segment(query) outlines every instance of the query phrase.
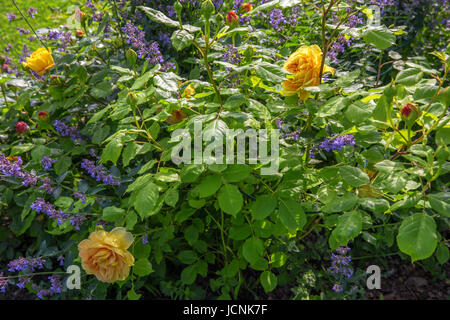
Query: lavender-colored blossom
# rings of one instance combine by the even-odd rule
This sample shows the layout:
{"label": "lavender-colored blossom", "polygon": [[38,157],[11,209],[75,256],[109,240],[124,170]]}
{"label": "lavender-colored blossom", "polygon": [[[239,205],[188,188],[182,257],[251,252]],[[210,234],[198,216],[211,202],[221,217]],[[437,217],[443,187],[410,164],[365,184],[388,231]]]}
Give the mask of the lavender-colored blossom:
{"label": "lavender-colored blossom", "polygon": [[70,127],[62,122],[56,119],[53,123],[54,127],[55,125],[55,130],[61,134],[61,136],[66,137],[70,137],[72,140],[77,141],[83,140],[82,137],[77,128],[73,127]]}
{"label": "lavender-colored blossom", "polygon": [[272,10],[269,15],[269,22],[272,27],[273,28],[278,32],[282,32],[284,28],[284,24],[287,22],[286,19],[283,14],[282,10],[276,8]]}
{"label": "lavender-colored blossom", "polygon": [[9,267],[8,271],[13,272],[18,271],[22,271],[26,269],[30,268],[33,273],[36,269],[42,269],[43,265],[46,261],[45,259],[41,258],[28,258],[20,257],[17,259],[13,260],[8,263],[8,267]]}
{"label": "lavender-colored blossom", "polygon": [[27,11],[27,12],[30,16],[31,18],[35,18],[34,17],[37,13],[37,9],[33,8],[29,8]]}
{"label": "lavender-colored blossom", "polygon": [[116,185],[116,186],[120,185],[120,182],[114,179],[112,175],[106,173],[102,165],[96,165],[94,161],[91,161],[87,159],[83,159],[81,165],[81,167],[87,171],[90,174],[92,178],[96,179],[96,181],[100,181],[105,184],[110,185]]}
{"label": "lavender-colored blossom", "polygon": [[74,192],[73,194],[75,198],[81,199],[82,204],[83,203],[86,203],[86,195],[83,194],[78,192]]}
{"label": "lavender-colored blossom", "polygon": [[142,244],[146,245],[147,243],[148,245],[148,235],[149,234],[145,233],[142,238]]}
{"label": "lavender-colored blossom", "polygon": [[50,280],[51,287],[50,290],[54,293],[61,293],[62,288],[62,284],[59,276],[57,275],[52,275],[47,278]]}
{"label": "lavender-colored blossom", "polygon": [[52,168],[53,162],[57,161],[55,160],[54,160],[47,156],[43,156],[41,160],[41,163],[45,170],[50,170],[48,169]]}
{"label": "lavender-colored blossom", "polygon": [[[339,136],[335,138],[327,139],[326,139],[320,144],[320,148],[321,148],[328,152],[331,151],[338,151],[342,150],[343,147],[347,145],[355,145],[355,141],[353,135],[351,134],[347,134],[345,135]],[[337,135],[333,135],[334,138]]]}
{"label": "lavender-colored blossom", "polygon": [[19,35],[25,35],[30,34],[30,30],[29,29],[19,28],[21,27],[17,27],[15,28],[19,31]]}
{"label": "lavender-colored blossom", "polygon": [[40,181],[42,181],[42,185],[38,188],[43,190],[48,194],[52,194],[54,191],[56,189],[51,186],[51,179],[49,177],[45,177]]}
{"label": "lavender-colored blossom", "polygon": [[37,296],[39,299],[43,300],[45,298],[53,295],[53,291],[48,289],[42,289],[38,291]]}
{"label": "lavender-colored blossom", "polygon": [[70,218],[70,222],[74,227],[76,230],[80,230],[80,228],[82,224],[87,218],[85,216],[81,215],[75,215]]}
{"label": "lavender-colored blossom", "polygon": [[0,293],[5,293],[6,291],[6,287],[9,281],[8,279],[2,279],[3,275],[4,276],[3,272],[0,272]]}
{"label": "lavender-colored blossom", "polygon": [[64,256],[59,256],[57,257],[57,261],[58,261],[60,266],[64,266]]}
{"label": "lavender-colored blossom", "polygon": [[52,219],[57,221],[57,224],[61,224],[69,219],[69,214],[65,213],[61,210],[60,209],[56,209],[53,204],[47,202],[42,198],[38,198],[36,201],[31,204],[30,208],[38,213],[42,212]]}
{"label": "lavender-colored blossom", "polygon": [[7,13],[7,17],[8,21],[12,21],[16,19],[16,15],[13,13]]}
{"label": "lavender-colored blossom", "polygon": [[20,278],[20,279],[17,284],[16,284],[18,288],[24,289],[26,284],[30,282],[30,278],[26,277],[24,277]]}

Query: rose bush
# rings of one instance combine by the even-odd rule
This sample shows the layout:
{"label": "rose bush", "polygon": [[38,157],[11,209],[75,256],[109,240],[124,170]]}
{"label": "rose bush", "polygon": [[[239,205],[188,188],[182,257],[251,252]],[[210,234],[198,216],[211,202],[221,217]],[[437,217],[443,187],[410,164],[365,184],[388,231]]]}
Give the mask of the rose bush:
{"label": "rose bush", "polygon": [[[355,298],[364,295],[362,271],[350,267],[349,247],[352,258],[376,257],[386,262],[393,255],[435,271],[448,261],[449,200],[449,130],[448,48],[443,26],[432,21],[444,18],[445,9],[426,4],[437,13],[428,18],[439,41],[428,41],[429,31],[410,14],[404,28],[391,21],[392,12],[403,18],[405,14],[379,0],[383,13],[380,28],[367,24],[373,17],[367,6],[354,1],[239,1],[88,1],[83,5],[70,7],[65,27],[36,30],[35,51],[19,58],[25,63],[14,66],[2,55],[0,115],[0,290],[7,291],[19,286],[42,299],[128,298],[217,299],[263,298],[280,287],[288,287],[294,298]],[[277,174],[263,175],[271,163],[260,156],[257,162],[217,164],[218,153],[204,152],[202,163],[176,163],[171,155],[180,147],[178,128],[194,138],[196,123],[223,135],[227,130],[276,129],[280,137]],[[81,290],[69,290],[66,284],[68,266],[82,266]],[[410,40],[411,34],[428,42],[420,49]],[[212,139],[205,134],[203,148],[211,147]],[[279,142],[273,137],[267,138],[273,147]]]}

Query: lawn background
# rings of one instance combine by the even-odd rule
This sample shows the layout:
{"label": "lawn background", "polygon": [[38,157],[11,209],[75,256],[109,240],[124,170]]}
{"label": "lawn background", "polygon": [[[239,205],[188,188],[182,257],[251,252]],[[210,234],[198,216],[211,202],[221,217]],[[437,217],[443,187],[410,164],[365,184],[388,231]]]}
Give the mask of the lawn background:
{"label": "lawn background", "polygon": [[[12,0],[0,0],[0,54],[6,54],[4,49],[9,43],[14,47],[8,54],[17,64],[23,44],[27,44],[30,50],[33,51],[42,45],[37,41],[29,41],[28,38],[34,35],[31,29],[29,35],[20,35],[16,28],[19,27],[26,29],[30,29],[26,22],[21,16],[13,4]],[[35,30],[45,27],[52,28],[64,24],[64,21],[67,16],[66,12],[67,8],[73,5],[79,4],[79,1],[73,0],[16,0],[17,4]],[[33,19],[25,12],[31,7],[37,9],[37,13]],[[10,22],[7,20],[7,13],[15,13],[16,19]]]}

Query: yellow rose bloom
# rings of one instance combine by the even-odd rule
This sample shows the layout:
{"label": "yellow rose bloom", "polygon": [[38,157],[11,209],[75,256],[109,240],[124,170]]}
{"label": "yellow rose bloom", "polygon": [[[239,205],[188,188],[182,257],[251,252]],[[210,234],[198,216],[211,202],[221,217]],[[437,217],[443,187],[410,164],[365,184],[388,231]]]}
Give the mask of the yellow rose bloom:
{"label": "yellow rose bloom", "polygon": [[[320,81],[319,77],[322,59],[322,51],[316,44],[311,46],[302,46],[293,53],[284,64],[283,68],[293,75],[288,75],[288,79],[282,83],[283,90],[283,94],[287,96],[298,94],[301,100],[306,100],[309,96],[309,92],[302,89],[305,87],[320,85]],[[328,66],[324,65],[323,73],[328,72],[334,74],[335,69]]]}
{"label": "yellow rose bloom", "polygon": [[44,74],[51,68],[54,66],[54,62],[53,58],[51,54],[51,50],[52,49],[48,50],[44,48],[39,48],[29,56],[31,57],[26,58],[26,62],[21,63],[25,68],[29,68],[34,71],[40,76]]}
{"label": "yellow rose bloom", "polygon": [[196,93],[194,88],[193,88],[192,84],[189,84],[184,90],[182,94],[182,97],[185,98],[189,99],[190,98]]}
{"label": "yellow rose bloom", "polygon": [[133,244],[134,239],[131,233],[127,232],[125,228],[118,227],[109,232],[103,230],[92,232],[89,236],[89,238],[82,241],[78,244],[79,256],[81,257],[83,269],[89,274],[94,274],[99,281],[110,283],[120,280],[125,280],[128,276],[130,271],[130,267],[134,265],[134,257],[127,249]]}

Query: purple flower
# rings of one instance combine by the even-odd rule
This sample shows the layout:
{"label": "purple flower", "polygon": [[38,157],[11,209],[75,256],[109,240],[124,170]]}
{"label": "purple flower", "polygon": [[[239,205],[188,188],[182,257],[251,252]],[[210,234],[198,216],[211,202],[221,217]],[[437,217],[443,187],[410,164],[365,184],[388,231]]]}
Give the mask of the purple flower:
{"label": "purple flower", "polygon": [[6,287],[9,281],[8,279],[2,279],[3,275],[4,276],[3,272],[0,272],[0,293],[5,293],[6,291]]}
{"label": "purple flower", "polygon": [[16,19],[16,15],[13,13],[7,13],[7,17],[8,21],[11,21]]}
{"label": "purple flower", "polygon": [[355,141],[353,135],[351,134],[347,134],[345,135],[339,136],[335,138],[332,138],[336,136],[335,134],[331,139],[326,139],[320,144],[320,148],[321,148],[328,152],[333,150],[334,151],[338,151],[342,150],[343,147],[347,145],[355,145]]}
{"label": "purple flower", "polygon": [[282,10],[278,9],[274,9],[270,12],[269,17],[269,22],[272,27],[273,28],[278,32],[282,32],[284,28],[284,24],[287,22],[283,14]]}
{"label": "purple flower", "polygon": [[27,13],[31,16],[29,17],[34,18],[35,14],[37,14],[37,10],[34,8],[29,8],[27,11]]}
{"label": "purple flower", "polygon": [[75,198],[81,199],[82,203],[86,203],[86,195],[83,194],[78,192],[74,192],[73,194]]}
{"label": "purple flower", "polygon": [[110,185],[120,185],[119,181],[115,180],[111,174],[106,174],[106,173],[102,165],[95,165],[95,162],[87,159],[83,159],[81,164],[81,168],[85,169],[91,176],[93,178],[97,180],[95,181],[100,181],[105,184]]}
{"label": "purple flower", "polygon": [[149,234],[145,233],[142,238],[142,244],[146,245],[147,243],[148,245],[148,235]]}
{"label": "purple flower", "polygon": [[64,256],[59,256],[57,257],[57,261],[58,261],[60,266],[64,266]]}
{"label": "purple flower", "polygon": [[42,179],[42,185],[38,188],[44,190],[46,193],[51,194],[54,192],[55,188],[51,187],[51,179],[47,177],[46,177]]}
{"label": "purple flower", "polygon": [[80,227],[82,224],[87,218],[85,216],[81,215],[75,215],[70,218],[70,222],[74,227],[76,230],[80,230]]}
{"label": "purple flower", "polygon": [[70,127],[62,122],[57,120],[56,119],[53,123],[54,127],[55,125],[55,130],[61,134],[61,136],[65,137],[69,137],[73,140],[75,141],[79,141],[83,140],[83,139],[77,128],[73,127]]}
{"label": "purple flower", "polygon": [[29,29],[19,28],[21,27],[17,27],[15,28],[19,31],[19,35],[30,34],[30,30]]}
{"label": "purple flower", "polygon": [[56,161],[47,156],[43,156],[41,160],[41,163],[45,170],[48,170],[53,167],[52,166],[53,162],[55,162]]}
{"label": "purple flower", "polygon": [[343,291],[343,289],[342,285],[338,284],[335,284],[332,289],[334,291],[339,293]]}
{"label": "purple flower", "polygon": [[49,217],[54,220],[56,220],[59,225],[68,220],[70,216],[66,213],[59,209],[56,209],[53,204],[47,202],[42,198],[38,198],[35,202],[31,204],[30,208],[38,213],[42,212],[44,213]]}
{"label": "purple flower", "polygon": [[23,278],[20,278],[19,282],[16,284],[18,288],[24,289],[25,285],[30,282],[30,278],[26,277],[21,277]]}
{"label": "purple flower", "polygon": [[46,289],[42,289],[37,293],[37,297],[41,299],[42,300],[46,297],[53,295],[53,294],[52,290]]}
{"label": "purple flower", "polygon": [[54,293],[61,293],[62,285],[60,279],[61,278],[57,275],[52,275],[47,278],[50,280],[51,287],[50,290]]}
{"label": "purple flower", "polygon": [[45,259],[39,258],[28,258],[20,257],[17,259],[13,260],[8,263],[8,267],[9,267],[8,271],[13,272],[18,271],[22,271],[26,269],[31,268],[32,273],[33,272],[37,269],[42,269],[43,265],[46,261]]}

